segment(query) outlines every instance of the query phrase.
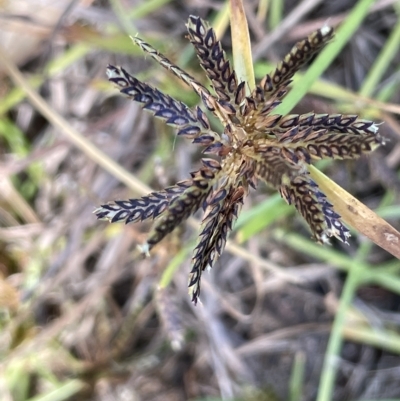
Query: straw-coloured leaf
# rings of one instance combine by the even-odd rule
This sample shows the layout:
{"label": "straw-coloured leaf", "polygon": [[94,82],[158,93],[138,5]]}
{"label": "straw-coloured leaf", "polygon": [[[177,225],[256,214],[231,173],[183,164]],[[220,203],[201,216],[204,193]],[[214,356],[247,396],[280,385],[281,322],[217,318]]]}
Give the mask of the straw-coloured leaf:
{"label": "straw-coloured leaf", "polygon": [[252,60],[249,31],[244,7],[242,0],[230,0],[230,17],[232,37],[232,42],[234,43],[233,50],[233,54],[234,64],[239,81],[246,82],[246,86],[252,90],[255,83],[253,66],[252,65]]}

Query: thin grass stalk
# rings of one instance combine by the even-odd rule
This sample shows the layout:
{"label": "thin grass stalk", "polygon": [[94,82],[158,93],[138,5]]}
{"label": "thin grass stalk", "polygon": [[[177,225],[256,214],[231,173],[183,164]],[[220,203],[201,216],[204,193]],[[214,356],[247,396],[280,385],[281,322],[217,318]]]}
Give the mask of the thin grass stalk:
{"label": "thin grass stalk", "polygon": [[[50,61],[44,69],[47,78],[56,76],[55,75],[71,65],[77,60],[85,56],[89,52],[91,48],[87,45],[83,43],[78,43],[67,50],[54,60]],[[0,116],[6,113],[19,103],[25,98],[26,94],[21,87],[16,86],[0,100]],[[29,84],[35,89],[42,85],[44,80],[43,76],[35,76],[30,77],[28,80]]]}
{"label": "thin grass stalk", "polygon": [[269,20],[269,26],[270,30],[273,30],[278,27],[281,22],[283,14],[284,4],[284,2],[280,0],[270,0],[269,15],[268,22]]}
{"label": "thin grass stalk", "polygon": [[269,0],[260,0],[258,4],[257,13],[257,18],[259,22],[264,22],[268,14],[268,12],[270,5],[271,1]]}
{"label": "thin grass stalk", "polygon": [[129,18],[133,18],[138,19],[142,18],[155,11],[157,11],[163,6],[171,2],[171,0],[147,0],[143,2],[132,7],[130,11],[129,10],[127,14]]}
{"label": "thin grass stalk", "polygon": [[137,31],[133,23],[131,18],[128,15],[124,7],[120,1],[118,0],[110,0],[110,3],[113,11],[117,17],[119,21],[125,32],[126,33],[130,35],[134,35]]}
{"label": "thin grass stalk", "polygon": [[400,337],[395,331],[389,330],[383,330],[375,328],[363,327],[354,327],[347,325],[343,328],[343,334],[346,339],[352,341],[358,342],[362,344],[367,344],[373,347],[376,347],[394,353],[400,354]]}
{"label": "thin grass stalk", "polygon": [[227,0],[224,5],[218,13],[214,19],[213,24],[217,39],[221,39],[229,26],[230,16],[230,7],[229,0]]}
{"label": "thin grass stalk", "polygon": [[[329,265],[333,266],[340,270],[349,271],[352,265],[352,260],[346,255],[335,250],[324,248],[297,234],[284,232],[282,229],[276,229],[274,237],[278,240],[288,245],[292,248],[300,252],[325,262]],[[363,262],[363,268],[368,269],[369,265]]]}
{"label": "thin grass stalk", "polygon": [[164,270],[158,284],[160,289],[161,288],[163,289],[168,287],[172,281],[176,272],[180,265],[184,263],[194,246],[194,242],[190,242],[192,243],[188,244],[177,253],[172,259],[168,265]]}
{"label": "thin grass stalk", "polygon": [[359,94],[365,97],[371,97],[376,88],[387,69],[393,59],[398,53],[400,46],[400,16],[398,21],[391,33],[383,48],[376,59],[361,87]]}
{"label": "thin grass stalk", "polygon": [[28,399],[27,401],[61,401],[70,399],[74,396],[78,396],[83,390],[87,388],[87,385],[83,380],[73,379],[57,385],[56,384],[56,388],[45,393]]}
{"label": "thin grass stalk", "polygon": [[399,295],[400,295],[400,280],[398,276],[399,275],[389,274],[383,274],[385,273],[380,274],[380,272],[376,271],[378,272],[369,272],[369,276],[368,277],[374,285],[379,285],[388,290]]}
{"label": "thin grass stalk", "polygon": [[304,351],[298,351],[295,355],[290,379],[289,388],[289,401],[300,401],[302,400],[306,367],[306,356]]}
{"label": "thin grass stalk", "polygon": [[50,108],[43,98],[34,90],[21,73],[13,62],[9,58],[3,48],[0,45],[0,60],[3,64],[16,85],[23,89],[27,96],[34,106],[52,125],[56,127],[68,137],[71,142],[102,167],[113,175],[135,192],[140,193],[145,193],[150,192],[150,188],[135,177],[118,164],[84,137],[77,131],[60,115]]}
{"label": "thin grass stalk", "polygon": [[318,390],[317,401],[329,401],[332,399],[335,381],[338,367],[339,357],[343,342],[343,332],[346,322],[346,317],[359,284],[359,279],[363,274],[364,270],[362,264],[354,263],[349,272],[340,298],[339,307],[336,313],[324,359],[320,383]]}

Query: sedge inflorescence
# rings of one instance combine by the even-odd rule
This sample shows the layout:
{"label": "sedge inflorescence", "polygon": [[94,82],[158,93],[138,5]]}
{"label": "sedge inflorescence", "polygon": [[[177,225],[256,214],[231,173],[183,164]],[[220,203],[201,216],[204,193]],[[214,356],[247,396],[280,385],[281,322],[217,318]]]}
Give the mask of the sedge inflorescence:
{"label": "sedge inflorescence", "polygon": [[307,166],[314,160],[327,159],[353,159],[371,151],[384,142],[375,123],[360,118],[356,115],[326,114],[279,115],[273,113],[286,94],[293,75],[327,44],[334,34],[332,27],[324,26],[296,44],[272,72],[266,75],[248,96],[246,82],[239,82],[212,28],[199,17],[190,16],[187,26],[189,40],[193,44],[201,65],[211,83],[214,93],[138,37],[132,39],[139,47],[192,88],[199,96],[205,108],[219,119],[223,127],[221,134],[212,130],[206,114],[199,106],[193,109],[132,76],[122,67],[108,66],[107,73],[110,81],[117,85],[123,94],[142,104],[143,108],[177,129],[177,135],[190,139],[193,143],[204,147],[203,154],[213,156],[201,158],[201,168],[189,174],[190,178],[137,199],[118,200],[95,209],[96,217],[114,222],[123,221],[128,223],[154,219],[154,225],[142,249],[146,253],[176,227],[200,209],[205,210],[193,255],[189,277],[189,293],[194,304],[199,300],[201,274],[207,268],[211,268],[223,251],[230,231],[251,188],[255,188],[259,179],[278,190],[287,203],[293,204],[309,225],[313,238],[322,244],[333,236],[346,243],[350,232],[343,224],[339,215],[315,182],[311,179]]}

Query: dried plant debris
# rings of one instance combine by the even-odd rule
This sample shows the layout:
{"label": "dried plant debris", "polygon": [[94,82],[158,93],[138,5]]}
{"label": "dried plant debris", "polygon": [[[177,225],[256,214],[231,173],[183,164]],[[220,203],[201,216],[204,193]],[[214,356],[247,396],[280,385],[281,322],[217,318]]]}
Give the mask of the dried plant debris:
{"label": "dried plant debris", "polygon": [[190,174],[191,178],[138,199],[131,199],[104,205],[95,210],[97,217],[112,222],[123,221],[127,223],[156,218],[153,228],[143,249],[146,253],[176,227],[201,208],[205,211],[196,247],[194,251],[189,279],[189,293],[192,300],[196,305],[200,292],[201,273],[207,268],[211,268],[223,251],[229,234],[250,188],[255,188],[258,180],[262,180],[278,190],[287,203],[293,204],[309,225],[314,239],[321,243],[326,242],[328,237],[334,236],[346,243],[350,234],[331,204],[310,176],[307,167],[312,161],[326,158],[337,159],[352,159],[371,151],[385,142],[378,132],[378,125],[354,115],[329,114],[278,115],[273,113],[274,108],[279,105],[288,91],[288,87],[295,72],[304,65],[332,39],[334,33],[331,27],[325,26],[294,46],[272,73],[266,75],[250,94],[246,94],[246,82],[239,82],[212,28],[199,17],[190,16],[187,26],[189,39],[194,46],[201,65],[215,90],[215,96],[194,78],[172,63],[148,44],[138,38],[133,38],[134,42],[163,66],[189,85],[200,97],[204,106],[220,120],[224,128],[221,134],[212,131],[207,116],[199,106],[193,111],[184,104],[133,77],[122,67],[108,66],[107,73],[110,80],[118,86],[123,94],[140,103],[156,117],[177,128],[179,136],[185,137],[204,147],[203,153],[215,158],[202,158],[202,168]]}

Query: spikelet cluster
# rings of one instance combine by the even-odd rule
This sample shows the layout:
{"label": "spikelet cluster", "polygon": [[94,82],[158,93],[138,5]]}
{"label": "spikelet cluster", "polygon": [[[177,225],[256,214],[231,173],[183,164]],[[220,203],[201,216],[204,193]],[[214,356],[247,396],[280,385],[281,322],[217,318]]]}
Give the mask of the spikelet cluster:
{"label": "spikelet cluster", "polygon": [[122,67],[108,66],[107,73],[110,81],[114,83],[122,93],[177,130],[177,135],[188,139],[204,148],[200,168],[190,174],[188,179],[138,199],[132,199],[105,204],[95,210],[97,217],[112,222],[124,221],[128,223],[151,219],[156,220],[143,248],[147,252],[175,228],[198,210],[203,208],[204,214],[196,246],[194,250],[189,278],[189,294],[195,305],[199,299],[201,274],[207,268],[211,268],[223,251],[230,231],[251,188],[260,180],[277,189],[288,204],[293,204],[309,225],[313,238],[322,244],[333,236],[346,243],[350,232],[342,223],[339,215],[315,182],[311,179],[307,167],[312,161],[322,159],[354,159],[384,143],[376,124],[353,115],[327,114],[279,115],[272,112],[279,105],[286,94],[293,75],[327,44],[333,38],[334,30],[326,25],[296,44],[272,72],[261,80],[250,95],[246,94],[246,82],[239,82],[212,28],[199,17],[190,16],[187,26],[189,39],[212,86],[214,94],[195,79],[138,37],[132,39],[141,49],[191,87],[199,96],[205,108],[219,119],[224,127],[220,134],[212,130],[206,114],[199,106],[193,109],[132,76]]}

